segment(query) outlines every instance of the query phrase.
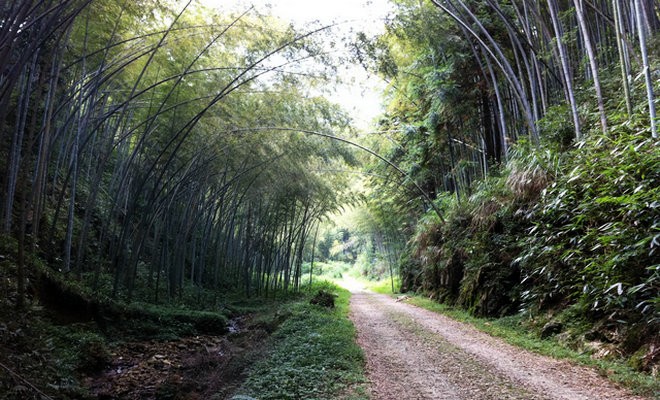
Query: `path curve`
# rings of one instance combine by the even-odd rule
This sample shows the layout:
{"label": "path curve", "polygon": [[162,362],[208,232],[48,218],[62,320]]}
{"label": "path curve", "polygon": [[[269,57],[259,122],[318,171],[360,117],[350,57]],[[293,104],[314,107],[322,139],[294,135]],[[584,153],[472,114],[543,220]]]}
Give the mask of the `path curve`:
{"label": "path curve", "polygon": [[617,387],[591,369],[528,352],[483,333],[468,325],[403,302],[398,302],[388,296],[356,290],[351,299],[351,318],[357,329],[357,342],[364,349],[367,365],[367,377],[370,383],[370,392],[372,400],[422,400],[487,400],[644,400]]}

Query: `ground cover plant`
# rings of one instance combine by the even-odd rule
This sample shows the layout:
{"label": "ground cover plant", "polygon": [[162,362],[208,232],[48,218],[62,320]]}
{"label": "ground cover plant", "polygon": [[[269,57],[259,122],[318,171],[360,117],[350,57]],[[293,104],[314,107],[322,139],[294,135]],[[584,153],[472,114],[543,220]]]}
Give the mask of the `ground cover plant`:
{"label": "ground cover plant", "polygon": [[[286,306],[290,315],[273,336],[272,346],[265,358],[250,368],[248,377],[243,386],[237,393],[261,399],[367,399],[364,392],[363,359],[362,352],[355,342],[355,329],[347,317],[349,292],[325,281],[306,289],[311,294],[302,301]],[[308,299],[322,290],[335,295],[334,307],[311,304]]]}

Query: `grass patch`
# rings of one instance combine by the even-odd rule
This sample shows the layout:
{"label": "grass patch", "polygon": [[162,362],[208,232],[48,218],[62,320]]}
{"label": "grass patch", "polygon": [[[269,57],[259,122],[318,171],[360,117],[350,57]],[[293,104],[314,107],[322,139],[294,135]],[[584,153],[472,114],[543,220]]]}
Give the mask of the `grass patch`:
{"label": "grass patch", "polygon": [[400,288],[400,280],[397,276],[394,279],[394,292],[392,289],[392,282],[390,278],[385,278],[381,280],[375,281],[364,281],[366,288],[374,292],[382,294],[390,294],[397,293],[398,288]]}
{"label": "grass patch", "polygon": [[[364,380],[363,371],[364,361],[362,352],[355,342],[355,329],[347,316],[350,293],[330,283],[322,282],[307,290],[308,295],[301,300],[285,306],[290,314],[289,318],[282,324],[272,337],[272,345],[270,353],[250,369],[248,378],[238,393],[263,400],[272,399],[367,399],[363,386]],[[336,294],[335,307],[332,309],[310,304],[308,300],[321,289]]]}
{"label": "grass patch", "polygon": [[592,359],[588,353],[581,353],[567,347],[555,339],[541,339],[538,334],[525,328],[525,317],[517,315],[495,319],[479,318],[470,315],[467,311],[448,306],[420,296],[412,296],[408,301],[409,303],[428,310],[446,315],[456,320],[470,324],[480,330],[493,336],[501,338],[509,344],[529,350],[539,354],[559,359],[566,359],[574,361],[580,364],[596,368],[600,374],[612,381],[625,387],[637,394],[654,397],[660,393],[660,383],[652,376],[638,372],[622,361],[610,360],[600,360]]}
{"label": "grass patch", "polygon": [[108,328],[107,333],[111,336],[118,337],[124,340],[146,340],[150,339],[169,340],[201,334],[210,334],[219,335],[226,332],[228,318],[221,313],[155,305],[143,303],[135,303],[122,307],[114,307],[109,313],[106,322]]}

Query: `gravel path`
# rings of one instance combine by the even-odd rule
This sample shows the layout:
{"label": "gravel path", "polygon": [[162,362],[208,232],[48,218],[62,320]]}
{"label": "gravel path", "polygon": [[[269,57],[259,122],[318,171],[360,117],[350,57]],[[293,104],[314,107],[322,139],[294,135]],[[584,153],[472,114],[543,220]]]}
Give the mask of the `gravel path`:
{"label": "gravel path", "polygon": [[644,400],[619,389],[590,369],[527,352],[481,332],[468,325],[453,320],[449,318],[393,299],[387,296],[356,290],[351,300],[351,317],[357,329],[359,345],[364,349],[367,362],[367,376],[370,382],[371,398],[375,400],[404,399],[500,400],[509,399],[532,400]]}

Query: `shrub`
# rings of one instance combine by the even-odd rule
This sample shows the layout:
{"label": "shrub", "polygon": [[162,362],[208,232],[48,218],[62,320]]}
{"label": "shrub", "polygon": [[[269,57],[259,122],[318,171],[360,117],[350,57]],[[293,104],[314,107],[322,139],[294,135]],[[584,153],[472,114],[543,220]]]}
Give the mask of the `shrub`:
{"label": "shrub", "polygon": [[518,259],[523,268],[526,286],[524,300],[528,307],[545,308],[559,301],[577,302],[593,318],[607,317],[613,321],[656,323],[660,322],[657,308],[660,279],[657,258],[660,247],[660,221],[657,216],[660,202],[660,159],[656,142],[639,136],[625,133],[608,137],[596,136],[583,142],[567,161],[566,170],[543,194],[538,203],[532,210],[534,225],[523,242],[526,249]]}

